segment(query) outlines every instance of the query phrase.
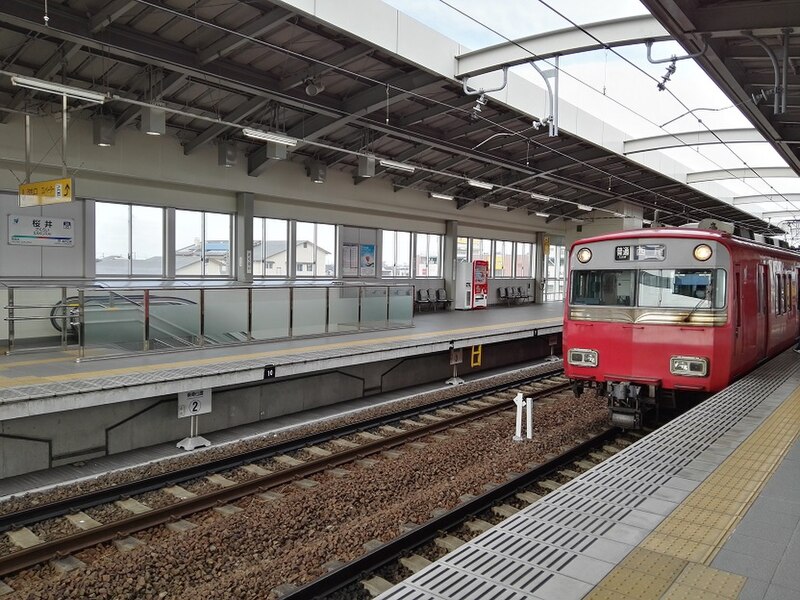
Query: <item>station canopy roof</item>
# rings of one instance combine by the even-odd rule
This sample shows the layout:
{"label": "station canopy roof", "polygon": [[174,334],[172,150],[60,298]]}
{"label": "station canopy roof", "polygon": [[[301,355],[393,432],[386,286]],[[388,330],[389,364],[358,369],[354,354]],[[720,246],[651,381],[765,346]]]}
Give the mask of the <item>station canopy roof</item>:
{"label": "station canopy roof", "polygon": [[[47,27],[42,3],[25,0],[1,0],[0,11],[0,67],[4,71],[115,95],[102,109],[113,117],[115,129],[134,125],[145,106],[128,102],[159,103],[167,109],[167,125],[190,155],[204,145],[231,142],[246,152],[248,174],[259,177],[276,160],[269,145],[245,136],[241,127],[282,132],[298,141],[289,154],[290,160],[350,172],[359,185],[359,152],[417,167],[413,173],[388,165],[375,165],[375,177],[389,178],[396,189],[412,188],[452,196],[459,208],[475,203],[550,215],[548,219],[581,218],[589,207],[610,211],[622,201],[643,207],[645,217],[673,226],[709,218],[728,221],[758,233],[778,231],[756,217],[624,157],[561,130],[558,137],[548,137],[547,128],[531,130],[532,117],[493,101],[475,111],[476,97],[465,94],[458,80],[423,71],[408,61],[365,44],[356,37],[267,0],[203,2],[188,0],[50,0]],[[54,97],[13,87],[9,78],[0,76],[0,121],[17,111],[46,112],[54,111]],[[467,183],[468,178],[494,185],[490,191]],[[797,165],[796,146],[787,146]]]}

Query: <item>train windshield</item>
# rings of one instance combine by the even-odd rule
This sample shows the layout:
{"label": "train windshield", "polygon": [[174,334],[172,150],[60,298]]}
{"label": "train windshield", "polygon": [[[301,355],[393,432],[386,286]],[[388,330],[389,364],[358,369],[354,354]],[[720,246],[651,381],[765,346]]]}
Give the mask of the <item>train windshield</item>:
{"label": "train windshield", "polygon": [[571,305],[633,306],[635,286],[635,270],[574,270],[571,288]]}
{"label": "train windshield", "polygon": [[726,284],[726,272],[721,269],[642,269],[639,274],[638,305],[646,307],[687,308],[693,309],[714,308],[723,308],[725,304]]}

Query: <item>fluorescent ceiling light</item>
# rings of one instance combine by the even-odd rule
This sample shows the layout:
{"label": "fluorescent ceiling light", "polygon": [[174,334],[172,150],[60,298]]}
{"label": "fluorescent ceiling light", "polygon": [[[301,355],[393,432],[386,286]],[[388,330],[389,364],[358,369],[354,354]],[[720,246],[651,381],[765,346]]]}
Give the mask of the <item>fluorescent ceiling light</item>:
{"label": "fluorescent ceiling light", "polygon": [[243,133],[246,137],[282,144],[288,146],[296,146],[298,140],[288,136],[276,133],[249,128],[244,128]]}
{"label": "fluorescent ceiling light", "polygon": [[577,204],[576,207],[580,210],[587,211],[589,211],[594,210],[589,206],[581,204]]}
{"label": "fluorescent ceiling light", "polygon": [[488,207],[491,208],[505,211],[507,212],[509,207],[508,206],[493,204],[488,204]]}
{"label": "fluorescent ceiling light", "polygon": [[107,98],[106,94],[59,84],[33,78],[21,76],[12,76],[11,81],[13,85],[43,92],[58,94],[80,100],[97,103],[104,103]]}
{"label": "fluorescent ceiling light", "polygon": [[415,171],[415,167],[407,164],[387,159],[382,159],[379,161],[381,166],[394,169],[399,170],[410,173],[412,173]]}
{"label": "fluorescent ceiling light", "polygon": [[467,180],[467,184],[473,187],[482,189],[489,190],[493,189],[493,184],[473,179]]}
{"label": "fluorescent ceiling light", "polygon": [[626,216],[625,214],[617,212],[616,213],[615,211],[614,216],[620,218],[625,218]]}
{"label": "fluorescent ceiling light", "polygon": [[544,218],[548,218],[550,215],[546,213],[539,212],[535,212],[535,215],[538,217]]}
{"label": "fluorescent ceiling light", "polygon": [[551,197],[541,194],[532,191],[530,195],[532,199],[536,199],[546,201],[550,201]]}
{"label": "fluorescent ceiling light", "polygon": [[432,198],[446,200],[453,200],[455,196],[434,192],[429,192],[429,197]]}

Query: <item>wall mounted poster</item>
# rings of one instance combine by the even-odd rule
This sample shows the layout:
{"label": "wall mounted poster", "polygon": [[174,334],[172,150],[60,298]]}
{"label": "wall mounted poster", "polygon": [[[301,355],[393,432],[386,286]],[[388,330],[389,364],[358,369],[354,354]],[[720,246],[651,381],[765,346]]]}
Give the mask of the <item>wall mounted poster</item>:
{"label": "wall mounted poster", "polygon": [[360,251],[359,276],[364,277],[374,277],[376,272],[375,265],[375,244],[360,244]]}
{"label": "wall mounted poster", "polygon": [[358,260],[359,262],[358,254],[359,248],[357,244],[343,244],[343,254],[342,277],[358,277]]}
{"label": "wall mounted poster", "polygon": [[74,247],[74,220],[58,217],[8,215],[8,243],[14,245],[55,246]]}

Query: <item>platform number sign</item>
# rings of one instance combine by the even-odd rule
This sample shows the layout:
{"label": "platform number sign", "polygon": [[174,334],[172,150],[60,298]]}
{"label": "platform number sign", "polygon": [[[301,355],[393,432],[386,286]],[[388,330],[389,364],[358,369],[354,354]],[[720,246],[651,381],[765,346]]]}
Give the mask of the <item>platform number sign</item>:
{"label": "platform number sign", "polygon": [[178,393],[178,418],[183,418],[203,414],[210,413],[212,409],[212,394],[211,389],[204,389]]}

